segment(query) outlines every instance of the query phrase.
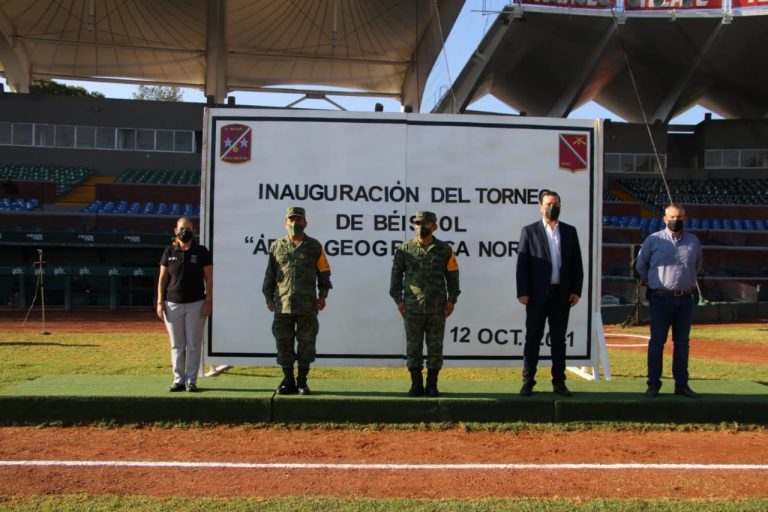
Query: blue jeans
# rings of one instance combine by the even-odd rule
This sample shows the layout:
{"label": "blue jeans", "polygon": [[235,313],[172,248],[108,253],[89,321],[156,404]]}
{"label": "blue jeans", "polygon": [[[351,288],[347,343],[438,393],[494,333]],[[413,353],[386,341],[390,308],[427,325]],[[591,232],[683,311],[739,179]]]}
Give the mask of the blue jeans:
{"label": "blue jeans", "polygon": [[689,340],[695,295],[679,296],[660,295],[653,293],[650,298],[650,336],[647,355],[648,377],[647,386],[658,390],[661,386],[661,379],[663,364],[663,350],[671,326],[672,338],[674,342],[672,372],[676,388],[685,388],[688,384],[688,372]]}

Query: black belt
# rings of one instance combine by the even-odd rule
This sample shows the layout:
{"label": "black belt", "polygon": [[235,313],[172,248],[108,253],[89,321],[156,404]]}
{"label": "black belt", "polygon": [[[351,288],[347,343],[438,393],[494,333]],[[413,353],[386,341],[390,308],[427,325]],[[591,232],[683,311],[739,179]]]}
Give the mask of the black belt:
{"label": "black belt", "polygon": [[693,294],[694,290],[666,290],[656,289],[651,291],[652,294],[663,296],[689,296]]}

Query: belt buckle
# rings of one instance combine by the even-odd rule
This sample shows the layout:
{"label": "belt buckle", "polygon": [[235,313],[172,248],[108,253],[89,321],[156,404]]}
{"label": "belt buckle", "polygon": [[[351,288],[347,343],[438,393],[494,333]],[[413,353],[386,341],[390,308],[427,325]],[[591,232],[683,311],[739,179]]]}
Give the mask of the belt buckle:
{"label": "belt buckle", "polygon": [[686,295],[690,293],[688,291],[680,290],[674,290],[673,293],[674,296],[678,297]]}

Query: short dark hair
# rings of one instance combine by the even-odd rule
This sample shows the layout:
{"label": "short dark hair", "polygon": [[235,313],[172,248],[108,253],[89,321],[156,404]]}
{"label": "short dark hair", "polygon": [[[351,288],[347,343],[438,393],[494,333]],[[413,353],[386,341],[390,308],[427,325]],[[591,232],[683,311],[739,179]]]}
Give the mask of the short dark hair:
{"label": "short dark hair", "polygon": [[558,202],[561,202],[561,199],[558,193],[552,190],[544,189],[540,191],[539,196],[539,204],[543,204],[543,198],[546,196],[553,196],[557,197]]}

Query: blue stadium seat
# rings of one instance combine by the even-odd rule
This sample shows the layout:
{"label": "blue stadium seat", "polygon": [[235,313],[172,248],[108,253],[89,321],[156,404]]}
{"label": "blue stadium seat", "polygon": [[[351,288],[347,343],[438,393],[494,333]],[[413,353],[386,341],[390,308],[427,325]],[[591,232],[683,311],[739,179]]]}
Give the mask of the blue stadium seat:
{"label": "blue stadium seat", "polygon": [[756,230],[763,231],[767,230],[766,229],[766,224],[762,219],[758,219],[756,220],[755,221],[755,226]]}
{"label": "blue stadium seat", "polygon": [[745,230],[754,231],[755,227],[753,221],[750,219],[744,219],[743,222],[743,227]]}
{"label": "blue stadium seat", "polygon": [[702,219],[701,224],[701,228],[705,230],[709,230],[711,228],[711,224],[710,219]]}
{"label": "blue stadium seat", "polygon": [[732,223],[734,229],[740,231],[744,229],[744,227],[741,219],[734,219]]}
{"label": "blue stadium seat", "polygon": [[730,220],[732,219],[723,219],[722,223],[724,231],[725,230],[732,230],[734,229],[733,222]]}
{"label": "blue stadium seat", "polygon": [[714,218],[716,219],[712,219],[712,229],[716,230],[720,230],[723,229],[720,219]]}

